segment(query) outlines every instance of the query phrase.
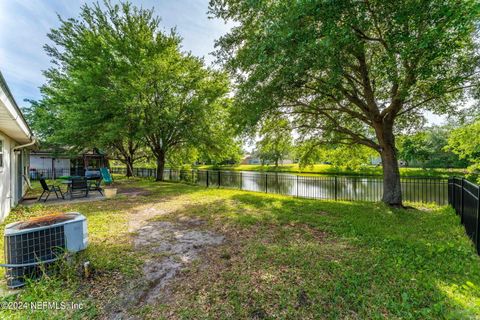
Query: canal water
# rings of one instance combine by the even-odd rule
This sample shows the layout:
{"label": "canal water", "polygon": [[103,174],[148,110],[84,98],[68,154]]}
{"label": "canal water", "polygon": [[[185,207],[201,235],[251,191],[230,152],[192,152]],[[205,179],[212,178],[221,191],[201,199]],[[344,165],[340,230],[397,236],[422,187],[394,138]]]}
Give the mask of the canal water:
{"label": "canal water", "polygon": [[[238,171],[198,170],[176,170],[164,169],[164,180],[183,181],[209,187],[231,188],[252,191],[287,195],[304,198],[335,200],[360,201],[380,201],[383,193],[383,180],[381,176],[350,176],[314,175],[304,176],[286,173]],[[404,201],[434,203],[445,206],[448,202],[448,179],[444,178],[422,177],[410,177],[400,179]],[[155,169],[149,169],[135,168],[135,176],[155,177]],[[113,173],[126,173],[116,168]]]}
{"label": "canal water", "polygon": [[[198,171],[194,176],[195,182],[202,185],[240,189],[244,190],[288,195],[305,198],[340,200],[380,201],[382,197],[383,187],[383,177],[375,176],[302,176],[284,173],[267,173],[244,171]],[[405,201],[435,203],[443,205],[448,203],[448,180],[441,178],[409,178],[401,179],[403,197]]]}

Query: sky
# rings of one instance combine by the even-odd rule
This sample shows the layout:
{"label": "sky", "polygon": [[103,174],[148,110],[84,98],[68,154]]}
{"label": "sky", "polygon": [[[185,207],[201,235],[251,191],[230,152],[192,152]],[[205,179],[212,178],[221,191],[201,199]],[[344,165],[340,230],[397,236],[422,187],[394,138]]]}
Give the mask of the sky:
{"label": "sky", "polygon": [[[43,45],[50,42],[46,34],[53,28],[57,28],[60,24],[57,14],[64,18],[78,17],[81,5],[93,1],[63,0],[0,0],[0,69],[3,74],[16,101],[22,107],[30,105],[24,99],[31,99],[36,100],[40,98],[39,88],[45,80],[41,72],[50,66],[50,60],[43,49]],[[208,0],[129,0],[135,5],[150,9],[155,7],[155,13],[162,18],[161,26],[168,30],[174,26],[183,39],[182,45],[184,51],[190,51],[197,56],[202,56],[209,65],[215,58],[210,54],[214,49],[214,41],[231,28],[221,20],[208,18]]]}
{"label": "sky", "polygon": [[[50,30],[59,26],[58,14],[64,19],[78,16],[82,4],[93,2],[89,0],[0,0],[0,70],[3,74],[19,106],[24,107],[29,106],[25,99],[39,100],[40,96],[39,88],[45,80],[41,72],[50,66],[50,61],[43,48],[46,43],[50,43],[47,34]],[[130,0],[133,4],[147,8],[154,8],[156,14],[162,18],[161,26],[167,30],[176,26],[177,31],[183,39],[182,44],[184,50],[205,58],[205,61],[209,64],[213,62],[214,58],[211,53],[214,49],[214,41],[230,30],[231,26],[218,19],[209,19],[207,14],[208,8],[208,0]],[[429,124],[441,124],[445,118],[427,112],[426,116]]]}

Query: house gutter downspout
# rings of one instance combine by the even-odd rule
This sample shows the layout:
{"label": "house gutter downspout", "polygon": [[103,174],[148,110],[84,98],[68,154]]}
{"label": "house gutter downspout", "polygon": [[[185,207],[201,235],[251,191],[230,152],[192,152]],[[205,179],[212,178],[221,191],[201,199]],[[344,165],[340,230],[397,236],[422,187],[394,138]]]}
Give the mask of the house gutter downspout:
{"label": "house gutter downspout", "polygon": [[12,150],[13,151],[14,151],[28,147],[29,147],[36,144],[37,142],[37,141],[36,137],[32,137],[32,141],[26,144],[13,147]]}
{"label": "house gutter downspout", "polygon": [[[21,149],[29,147],[34,145],[38,142],[36,137],[33,136],[31,137],[32,141],[26,144],[13,147],[11,150],[14,152]],[[23,174],[24,175],[22,175],[30,190],[32,187],[29,179]]]}

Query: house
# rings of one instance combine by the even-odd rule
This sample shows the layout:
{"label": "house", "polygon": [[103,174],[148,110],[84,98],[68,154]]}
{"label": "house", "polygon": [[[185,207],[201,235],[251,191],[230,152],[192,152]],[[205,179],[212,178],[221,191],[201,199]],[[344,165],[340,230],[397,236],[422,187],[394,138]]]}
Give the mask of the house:
{"label": "house", "polygon": [[30,154],[30,178],[33,180],[37,180],[41,176],[42,176],[48,179],[60,176],[67,176],[71,175],[72,170],[70,169],[72,164],[70,155],[64,153],[60,153],[48,150],[32,150]]}
{"label": "house", "polygon": [[[240,164],[245,165],[260,165],[262,164],[262,160],[255,154],[245,154],[241,160],[240,159]],[[299,162],[292,159],[283,159],[279,161],[279,164],[284,165],[293,164],[297,162]],[[271,161],[266,160],[263,164],[271,164]]]}
{"label": "house", "polygon": [[257,157],[253,155],[247,154],[241,159],[240,164],[261,164],[261,160]]}
{"label": "house", "polygon": [[34,137],[11,93],[2,74],[0,72],[0,220],[4,220],[12,208],[22,199],[26,192],[29,184],[29,155],[30,149],[34,147],[36,142]]}
{"label": "house", "polygon": [[65,149],[61,150],[33,150],[30,154],[30,177],[32,180],[36,180],[42,177],[49,179],[54,179],[61,176],[68,176],[72,175],[83,176],[89,173],[99,171],[100,168],[108,166],[108,160],[102,152],[95,148],[92,150],[86,150],[82,153],[73,154]]}

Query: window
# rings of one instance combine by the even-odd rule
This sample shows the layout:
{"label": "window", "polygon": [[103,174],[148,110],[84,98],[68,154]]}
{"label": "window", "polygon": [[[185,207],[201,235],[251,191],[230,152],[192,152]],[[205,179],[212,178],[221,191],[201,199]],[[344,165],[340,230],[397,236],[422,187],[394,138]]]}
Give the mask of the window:
{"label": "window", "polygon": [[0,168],[3,167],[3,155],[4,153],[3,148],[3,144],[4,144],[3,140],[0,140]]}

